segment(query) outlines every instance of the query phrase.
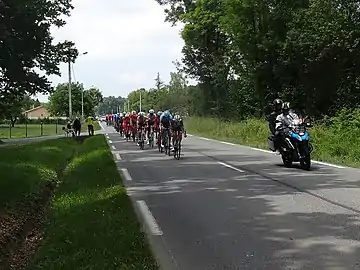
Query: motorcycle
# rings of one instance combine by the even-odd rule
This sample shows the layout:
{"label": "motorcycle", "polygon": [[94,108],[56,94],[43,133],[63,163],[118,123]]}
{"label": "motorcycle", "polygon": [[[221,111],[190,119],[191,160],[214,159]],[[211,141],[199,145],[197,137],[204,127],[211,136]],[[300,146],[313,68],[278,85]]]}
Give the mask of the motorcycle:
{"label": "motorcycle", "polygon": [[[311,125],[307,118],[302,118],[298,117],[298,118],[293,119],[291,125],[283,130],[285,134],[285,143],[279,148],[283,163],[286,166],[291,166],[293,162],[300,162],[301,169],[310,170],[311,164],[311,152],[313,151],[313,147],[310,142],[310,138],[309,129]],[[274,152],[276,151],[274,144],[274,138],[269,136],[269,149]]]}

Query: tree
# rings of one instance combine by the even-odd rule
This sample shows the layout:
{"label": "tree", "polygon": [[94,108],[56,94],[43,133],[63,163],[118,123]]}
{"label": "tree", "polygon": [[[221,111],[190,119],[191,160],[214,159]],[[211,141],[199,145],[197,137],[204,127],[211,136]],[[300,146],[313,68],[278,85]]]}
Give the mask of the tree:
{"label": "tree", "polygon": [[[67,61],[69,57],[73,61],[79,53],[74,47],[74,43],[67,41],[55,44],[51,35],[50,30],[51,26],[61,27],[66,23],[61,17],[70,15],[70,11],[72,7],[69,0],[6,0],[0,2],[0,45],[0,83],[0,99],[15,102],[19,101],[25,94],[30,95],[38,93],[48,93],[52,91],[51,85],[46,76],[41,76],[33,70],[35,68],[44,71],[46,75],[55,74],[60,75],[58,66],[60,62]],[[0,111],[4,112],[13,109],[13,105],[2,102]]]}
{"label": "tree", "polygon": [[125,98],[118,96],[120,97],[111,96],[107,96],[109,97],[104,97],[100,104],[99,105],[99,114],[103,115],[106,114],[118,112],[118,110],[122,111],[124,108]]}
{"label": "tree", "polygon": [[250,116],[262,116],[266,111],[270,102],[278,97],[288,100],[297,108],[304,109],[313,116],[334,115],[343,107],[356,108],[360,102],[360,45],[360,11],[357,0],[331,0],[327,1],[317,0],[312,1],[296,0],[226,0],[155,0],[165,8],[166,20],[174,24],[181,22],[184,26],[181,35],[184,41],[182,65],[184,72],[200,82],[196,89],[187,92],[189,103],[198,104],[195,111],[197,114],[239,119]]}
{"label": "tree", "polygon": [[157,76],[155,79],[155,83],[156,81],[155,85],[157,90],[160,90],[164,85],[164,84],[160,77],[160,73],[158,71]]}
{"label": "tree", "polygon": [[[95,115],[95,108],[102,99],[101,92],[96,88],[91,88],[85,91],[82,84],[78,83],[72,83],[71,87],[72,91],[72,107],[74,114],[81,115],[82,107],[82,102],[81,96],[83,90],[84,112],[85,115]],[[51,114],[58,116],[65,116],[69,117],[68,83],[61,83],[63,84],[58,84],[54,92],[50,95],[49,100],[48,109]]]}

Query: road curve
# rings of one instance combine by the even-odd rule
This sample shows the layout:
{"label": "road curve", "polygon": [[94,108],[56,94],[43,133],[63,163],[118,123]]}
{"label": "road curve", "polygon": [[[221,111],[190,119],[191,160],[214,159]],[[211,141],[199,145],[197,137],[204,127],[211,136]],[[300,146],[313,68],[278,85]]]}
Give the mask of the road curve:
{"label": "road curve", "polygon": [[288,168],[283,167],[279,156],[242,146],[238,146],[191,136],[183,141],[183,156],[179,161],[161,154],[155,149],[146,148],[143,152],[135,145],[120,138],[112,128],[104,127],[117,164],[124,175],[128,193],[134,202],[141,217],[157,257],[164,269],[204,270],[211,269],[264,269],[268,270],[297,269],[335,270],[346,269],[360,269],[360,222],[359,218],[360,204],[360,193],[359,170],[315,164],[311,171],[302,171],[298,167]]}

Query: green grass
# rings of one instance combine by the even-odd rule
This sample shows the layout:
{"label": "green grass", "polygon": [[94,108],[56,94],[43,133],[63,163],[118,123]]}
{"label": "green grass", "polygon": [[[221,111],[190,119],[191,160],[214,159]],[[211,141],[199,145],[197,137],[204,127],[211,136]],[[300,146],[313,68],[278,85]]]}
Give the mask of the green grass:
{"label": "green grass", "polygon": [[73,140],[60,139],[58,140],[51,140],[35,144],[25,145],[13,145],[0,148],[0,169],[1,173],[0,182],[0,211],[6,206],[18,202],[23,198],[37,192],[49,182],[60,181],[59,177],[66,165],[68,160],[72,157],[74,149],[77,143]]}
{"label": "green grass", "polygon": [[[339,126],[339,123],[345,123],[349,121],[339,121],[335,118],[334,124],[330,126],[319,125],[315,126],[310,130],[311,140],[315,150],[312,154],[312,158],[319,161],[329,162],[356,167],[360,167],[360,135],[360,129],[357,124],[344,126]],[[240,122],[226,122],[211,118],[192,117],[186,120],[186,128],[189,133],[206,137],[264,149],[268,149],[267,143],[267,139],[270,134],[267,122],[255,118]]]}
{"label": "green grass", "polygon": [[[15,126],[11,128],[7,125],[0,125],[0,139],[11,138],[19,138],[32,137],[45,136],[50,135],[63,134],[62,127],[65,125],[45,124],[43,125],[43,129],[41,131],[41,125],[39,124],[29,124],[28,123],[27,128],[25,124],[20,124],[16,125],[15,123]],[[101,128],[100,127],[97,121],[94,126],[94,130],[98,130]],[[82,124],[82,130],[83,132],[87,132],[87,126],[84,124]]]}
{"label": "green grass", "polygon": [[64,172],[63,179],[64,181],[56,192],[51,209],[51,218],[46,232],[46,236],[33,264],[30,269],[149,269],[159,269],[150,251],[133,210],[131,202],[127,195],[111,153],[103,136],[99,135],[87,139],[77,150],[77,155],[68,165]]}
{"label": "green grass", "polygon": [[0,148],[0,155],[3,159],[0,163],[1,176],[0,185],[0,196],[1,208],[10,207],[23,198],[31,198],[31,194],[38,192],[50,181],[61,183],[56,190],[47,214],[44,238],[28,269],[108,269],[158,269],[156,262],[151,253],[145,237],[138,222],[131,203],[114,162],[112,154],[103,135],[98,135],[86,139],[82,144],[68,137],[29,145],[17,146],[7,146]]}

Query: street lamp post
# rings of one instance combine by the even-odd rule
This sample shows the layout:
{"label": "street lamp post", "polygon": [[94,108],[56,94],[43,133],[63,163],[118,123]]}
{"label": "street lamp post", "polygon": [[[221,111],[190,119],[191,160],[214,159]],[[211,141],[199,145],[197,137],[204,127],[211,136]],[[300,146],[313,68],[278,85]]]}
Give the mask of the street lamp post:
{"label": "street lamp post", "polygon": [[[83,120],[84,118],[84,89],[82,89],[81,96],[81,107],[82,113],[81,115]],[[80,55],[85,55],[89,53],[87,52],[85,52]]]}
{"label": "street lamp post", "polygon": [[[69,118],[72,118],[72,95],[71,90],[72,92],[71,85],[71,80],[72,82],[71,73],[71,59],[69,55],[68,62],[68,74],[69,80],[68,84],[69,84],[68,88],[69,96]],[[83,91],[84,91],[82,88],[81,97],[81,104],[82,116],[82,120],[84,117],[84,102]],[[85,52],[79,55],[79,56],[88,54],[88,52]]]}
{"label": "street lamp post", "polygon": [[72,116],[72,96],[71,89],[72,91],[71,86],[71,58],[69,54],[68,61],[68,88],[69,104],[69,117],[71,120]]}

